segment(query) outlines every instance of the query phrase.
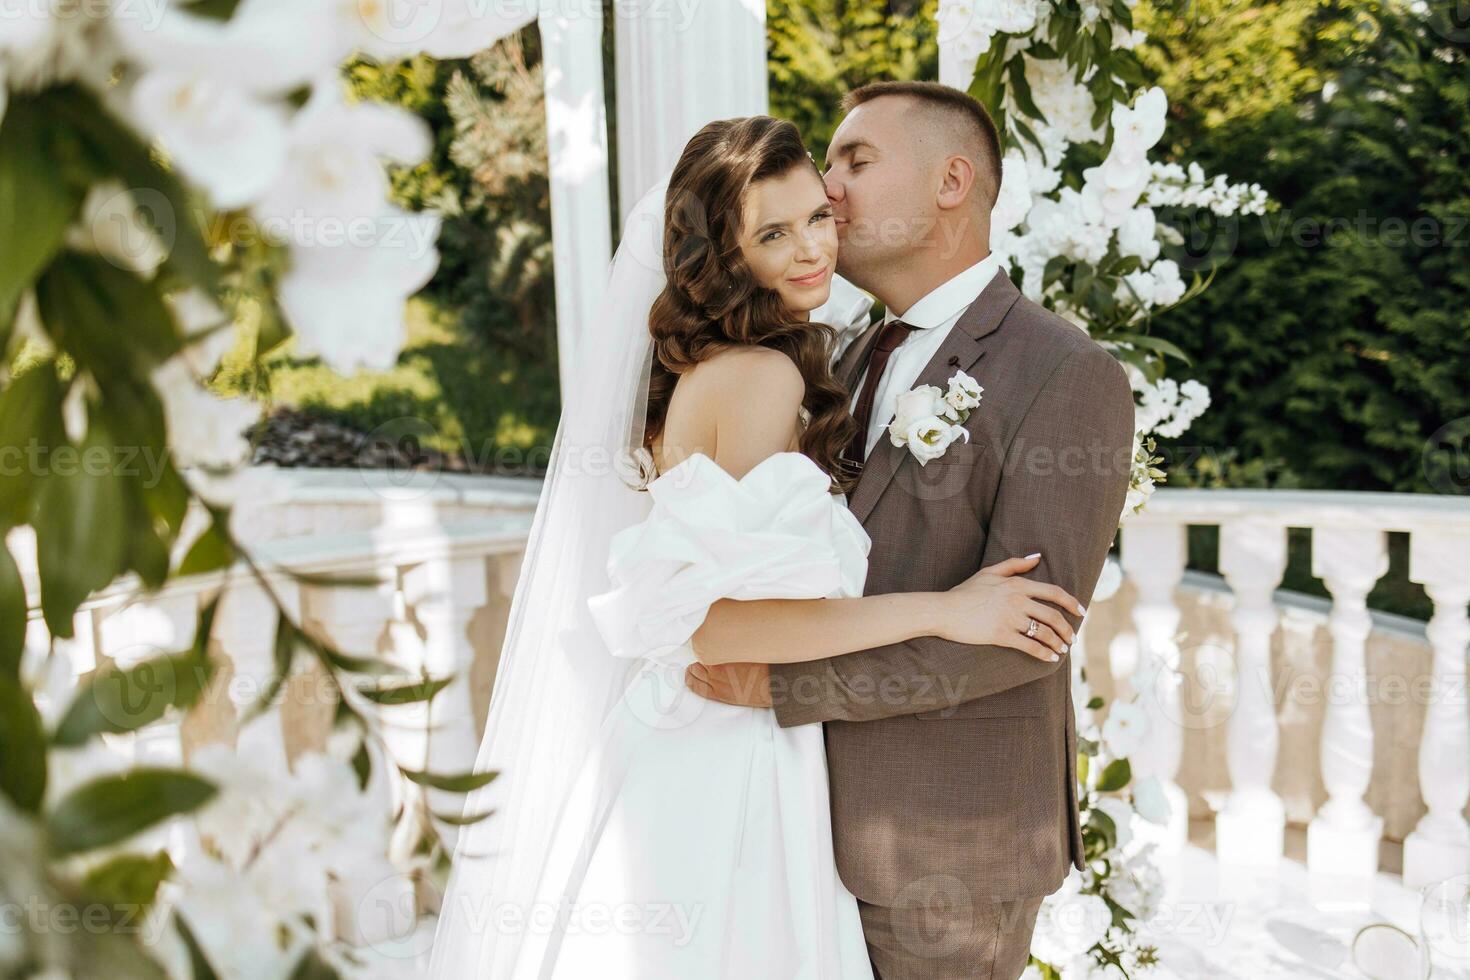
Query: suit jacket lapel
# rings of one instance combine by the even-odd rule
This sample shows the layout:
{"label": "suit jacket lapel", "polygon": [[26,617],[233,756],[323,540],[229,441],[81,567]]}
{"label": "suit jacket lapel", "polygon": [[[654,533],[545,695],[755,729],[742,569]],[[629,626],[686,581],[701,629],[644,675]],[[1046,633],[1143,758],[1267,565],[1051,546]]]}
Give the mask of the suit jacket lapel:
{"label": "suit jacket lapel", "polygon": [[884,322],[881,319],[869,327],[849,344],[834,369],[834,376],[845,385],[850,393],[854,393],[858,382],[861,366],[867,362],[868,355],[876,343]]}
{"label": "suit jacket lapel", "polygon": [[[956,371],[969,371],[985,352],[980,341],[996,329],[1020,296],[1020,292],[1002,269],[962,314],[936,352],[915,380],[913,387],[932,384],[944,390]],[[849,501],[849,508],[860,521],[865,521],[901,465],[918,465],[906,447],[894,446],[887,437],[879,439],[867,460]]]}

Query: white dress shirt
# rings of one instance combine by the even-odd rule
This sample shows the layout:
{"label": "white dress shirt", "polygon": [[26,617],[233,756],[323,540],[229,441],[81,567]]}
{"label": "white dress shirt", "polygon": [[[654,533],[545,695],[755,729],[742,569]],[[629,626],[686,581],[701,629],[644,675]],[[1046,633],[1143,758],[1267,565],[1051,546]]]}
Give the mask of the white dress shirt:
{"label": "white dress shirt", "polygon": [[[904,313],[887,310],[883,324],[899,318],[914,328],[889,358],[875,394],[874,406],[866,439],[865,458],[870,454],[894,417],[898,397],[912,389],[920,373],[938,351],[948,334],[963,313],[991,281],[999,270],[998,260],[994,253],[961,272],[918,300]],[[855,384],[851,408],[854,412],[866,377],[866,368]]]}

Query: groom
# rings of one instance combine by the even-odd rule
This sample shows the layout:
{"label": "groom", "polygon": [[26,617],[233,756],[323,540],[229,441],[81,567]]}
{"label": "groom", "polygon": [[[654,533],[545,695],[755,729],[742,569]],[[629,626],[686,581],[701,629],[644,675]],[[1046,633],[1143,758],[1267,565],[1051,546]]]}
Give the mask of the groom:
{"label": "groom", "polygon": [[[1000,185],[1000,146],[994,124],[980,103],[960,91],[930,82],[880,82],[856,89],[843,102],[847,113],[832,139],[825,178],[840,237],[838,273],[882,300],[889,314],[850,344],[836,370],[854,393],[853,410],[861,430],[849,455],[866,460],[848,504],[872,538],[865,594],[950,589],[986,565],[1040,551],[1042,559],[1032,574],[1088,602],[1116,530],[1127,488],[1134,427],[1133,393],[1119,364],[1077,327],[1021,296],[989,249],[989,219]],[[1041,899],[1059,887],[1070,865],[1084,866],[1075,792],[1076,741],[1068,656],[1051,665],[1012,649],[922,638],[808,663],[690,668],[689,685],[707,698],[773,708],[782,727],[825,722],[836,858],[841,879],[858,900],[872,962],[881,980],[1011,980],[1023,972]],[[983,398],[964,424],[969,435],[923,466],[885,433],[898,396],[924,383],[944,388],[958,370],[983,385]]]}

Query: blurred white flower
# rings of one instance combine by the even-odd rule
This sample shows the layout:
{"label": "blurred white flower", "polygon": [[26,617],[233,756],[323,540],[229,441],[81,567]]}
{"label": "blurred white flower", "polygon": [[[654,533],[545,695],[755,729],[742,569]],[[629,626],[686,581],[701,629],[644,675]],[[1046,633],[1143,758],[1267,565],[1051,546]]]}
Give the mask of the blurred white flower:
{"label": "blurred white flower", "polygon": [[347,374],[359,368],[383,371],[393,366],[405,341],[405,301],[431,279],[440,257],[432,244],[437,237],[441,218],[435,213],[412,214],[395,210],[386,211],[379,222],[386,230],[371,244],[293,248],[292,267],[282,279],[279,291],[281,306],[295,330],[298,351],[305,355],[317,354],[337,372]]}
{"label": "blurred white flower", "polygon": [[1157,236],[1157,222],[1153,209],[1146,207],[1136,207],[1128,212],[1117,230],[1117,242],[1119,254],[1125,256],[1134,256],[1140,258],[1145,265],[1154,261],[1159,255],[1161,246]]}
{"label": "blurred white flower", "polygon": [[1091,123],[1097,106],[1086,85],[1075,80],[1071,66],[1062,59],[1040,59],[1024,56],[1024,71],[1036,107],[1042,114],[1048,126],[1062,139],[1071,143],[1100,141],[1103,135],[1102,130]]}
{"label": "blurred white flower", "polygon": [[362,243],[379,232],[374,222],[389,210],[389,184],[383,162],[417,163],[431,150],[431,136],[426,122],[406,110],[377,103],[348,103],[339,81],[324,80],[314,88],[308,103],[290,120],[285,165],[252,210],[272,240],[300,246],[323,247]]}
{"label": "blurred white flower", "polygon": [[350,50],[333,20],[334,4],[320,0],[241,0],[228,21],[193,14],[190,4],[129,5],[113,13],[112,30],[125,51],[139,66],[203,80],[214,86],[249,97],[280,97],[336,66]]}
{"label": "blurred white flower", "polygon": [[1114,758],[1127,758],[1135,753],[1148,733],[1149,719],[1142,709],[1132,702],[1116,701],[1110,706],[1108,715],[1102,727],[1103,738],[1109,754]]}
{"label": "blurred white flower", "polygon": [[1150,775],[1136,781],[1131,788],[1133,803],[1139,816],[1149,822],[1161,826],[1168,823],[1171,813],[1171,806],[1160,782],[1156,776]]}
{"label": "blurred white flower", "polygon": [[[277,180],[286,158],[286,112],[281,105],[259,101],[247,92],[200,75],[156,69],[143,75],[134,85],[129,102],[131,116],[143,132],[158,139],[188,178],[201,186],[215,206],[222,209],[238,208],[255,200]],[[190,220],[188,215],[178,215],[176,221]]]}
{"label": "blurred white flower", "polygon": [[1105,562],[1093,591],[1091,602],[1095,604],[1112,598],[1120,587],[1123,580],[1123,573],[1120,565],[1116,558],[1109,556]]}
{"label": "blurred white flower", "polygon": [[153,370],[152,381],[163,402],[170,446],[177,461],[184,466],[199,465],[221,467],[234,466],[244,461],[250,449],[246,432],[260,417],[261,410],[258,404],[245,397],[222,398],[201,387],[183,357],[177,355]]}
{"label": "blurred white flower", "polygon": [[1181,277],[1177,263],[1169,259],[1164,259],[1153,263],[1148,270],[1154,281],[1154,294],[1157,305],[1168,306],[1178,302],[1184,295],[1186,287]]}
{"label": "blurred white flower", "polygon": [[1072,868],[1060,889],[1043,900],[1036,922],[1030,949],[1032,955],[1044,962],[1055,965],[1070,963],[1083,955],[1105,936],[1111,921],[1111,913],[1101,896],[1082,893],[1082,877]]}
{"label": "blurred white flower", "polygon": [[[91,185],[85,197],[78,220],[67,230],[66,241],[68,246],[77,250],[95,252],[117,267],[134,272],[145,279],[151,279],[167,257],[167,249],[152,225],[143,218],[138,200],[120,180],[114,179]],[[172,221],[173,215],[156,215],[154,217]]]}
{"label": "blurred white flower", "polygon": [[1019,151],[1011,150],[1002,161],[1002,179],[997,202],[991,214],[991,225],[992,249],[997,236],[1012,231],[1024,221],[1031,208],[1032,197],[1029,185],[1029,175],[1025,158]]}
{"label": "blurred white flower", "polygon": [[179,352],[196,375],[204,379],[213,374],[224,354],[232,349],[236,339],[235,330],[227,322],[228,316],[199,286],[170,294],[165,300],[186,346]]}

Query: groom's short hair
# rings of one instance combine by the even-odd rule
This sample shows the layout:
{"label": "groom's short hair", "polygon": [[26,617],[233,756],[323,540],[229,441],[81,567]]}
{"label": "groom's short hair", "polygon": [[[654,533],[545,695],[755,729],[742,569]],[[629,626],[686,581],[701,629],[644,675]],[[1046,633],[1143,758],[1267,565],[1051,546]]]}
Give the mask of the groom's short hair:
{"label": "groom's short hair", "polygon": [[957,151],[967,151],[966,155],[979,157],[975,162],[981,185],[982,200],[987,210],[994,207],[1001,183],[1001,142],[996,124],[982,103],[964,91],[935,82],[923,81],[879,81],[866,84],[847,93],[842,100],[842,110],[846,112],[861,104],[885,96],[903,96],[914,100],[952,128],[944,130],[958,136],[963,145],[953,147]]}

